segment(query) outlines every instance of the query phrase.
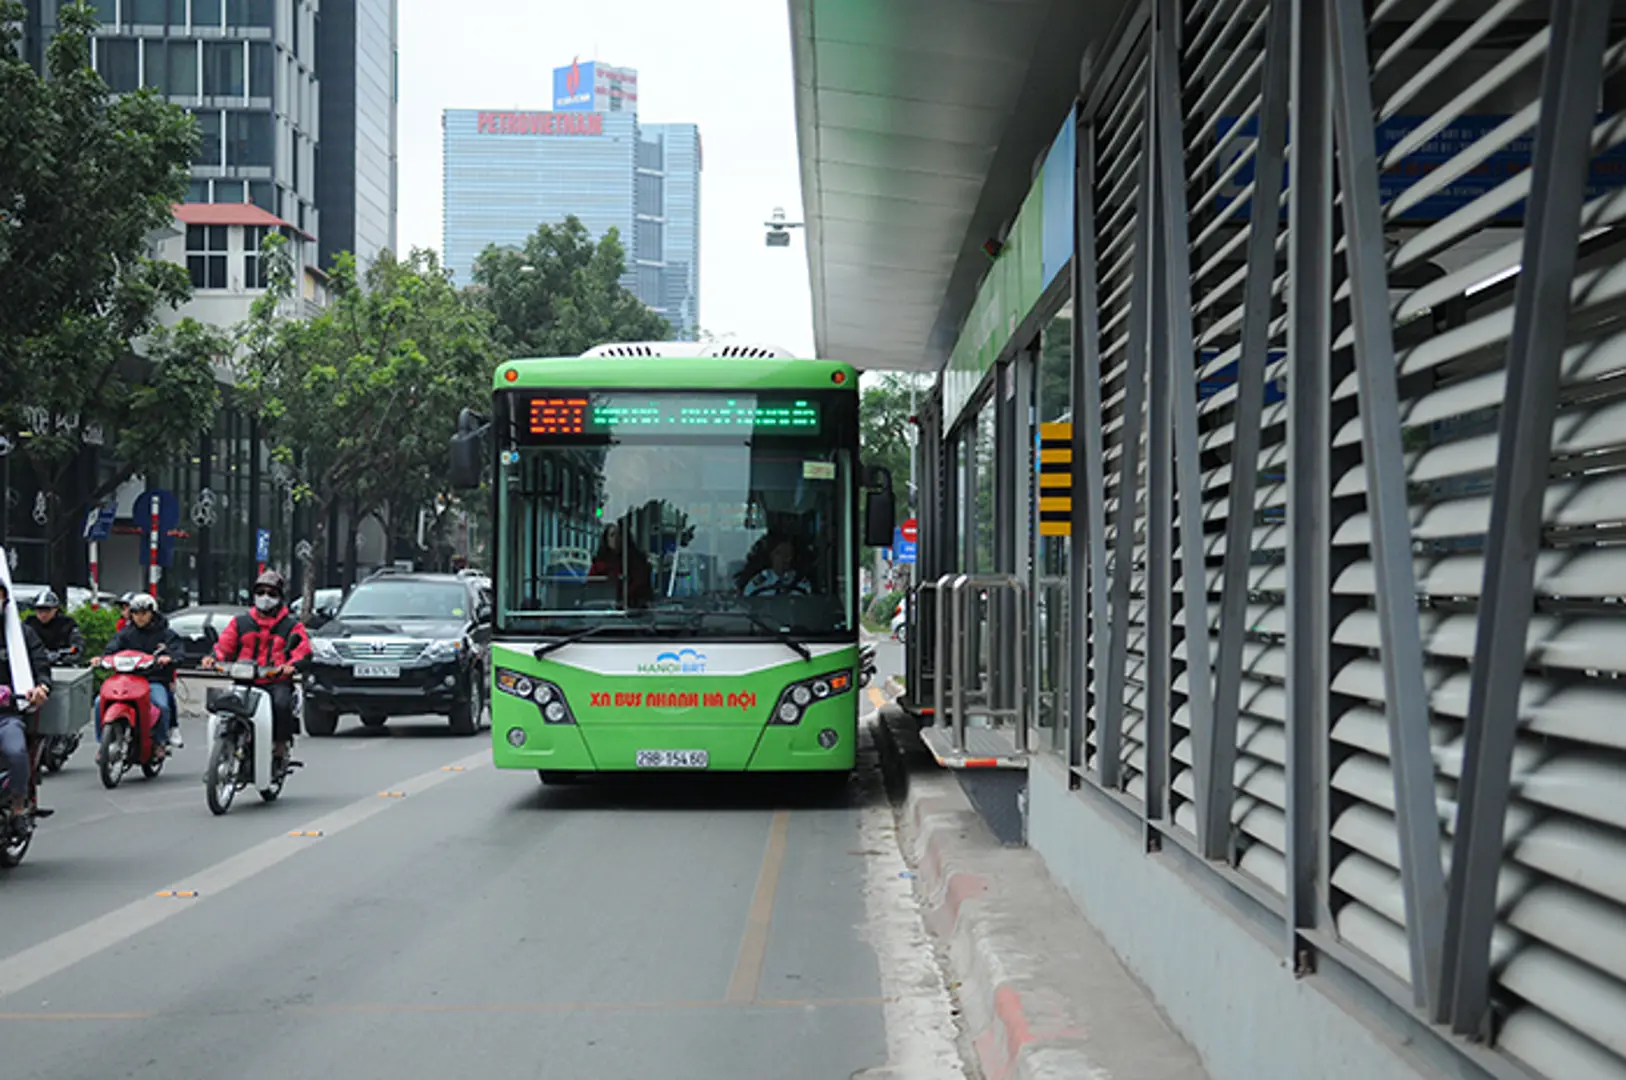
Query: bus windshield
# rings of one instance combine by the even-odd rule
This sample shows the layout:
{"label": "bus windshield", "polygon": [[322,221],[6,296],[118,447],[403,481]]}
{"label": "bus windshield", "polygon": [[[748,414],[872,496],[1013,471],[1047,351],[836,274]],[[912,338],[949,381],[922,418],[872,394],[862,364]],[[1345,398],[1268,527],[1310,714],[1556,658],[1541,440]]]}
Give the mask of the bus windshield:
{"label": "bus windshield", "polygon": [[814,408],[798,412],[793,402],[759,401],[753,394],[703,395],[609,393],[570,398],[514,399],[501,463],[498,505],[499,629],[506,633],[569,634],[593,627],[597,638],[650,635],[738,640],[790,635],[811,640],[851,639],[855,627],[851,509],[854,499],[851,453],[831,436]]}

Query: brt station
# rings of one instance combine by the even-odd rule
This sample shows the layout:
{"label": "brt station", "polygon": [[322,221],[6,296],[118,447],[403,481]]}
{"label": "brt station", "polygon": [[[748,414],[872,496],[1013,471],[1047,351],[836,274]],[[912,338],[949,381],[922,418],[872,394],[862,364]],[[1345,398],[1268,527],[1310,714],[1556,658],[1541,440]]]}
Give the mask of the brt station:
{"label": "brt station", "polygon": [[909,611],[905,704],[941,766],[1021,779],[1024,838],[1219,1079],[1442,1077],[1626,1078],[1626,317],[1626,5],[1594,0],[790,0],[796,103],[818,355],[935,378],[918,418],[919,561]]}

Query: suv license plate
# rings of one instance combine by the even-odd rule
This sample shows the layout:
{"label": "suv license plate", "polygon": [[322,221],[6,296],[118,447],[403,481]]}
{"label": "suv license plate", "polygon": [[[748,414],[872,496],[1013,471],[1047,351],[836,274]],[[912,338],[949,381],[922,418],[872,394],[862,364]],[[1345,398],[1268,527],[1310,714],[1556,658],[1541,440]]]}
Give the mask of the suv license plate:
{"label": "suv license plate", "polygon": [[643,750],[636,753],[636,767],[641,768],[703,769],[708,767],[709,755],[706,750]]}
{"label": "suv license plate", "polygon": [[358,678],[398,678],[400,674],[400,667],[396,664],[358,663],[353,670]]}

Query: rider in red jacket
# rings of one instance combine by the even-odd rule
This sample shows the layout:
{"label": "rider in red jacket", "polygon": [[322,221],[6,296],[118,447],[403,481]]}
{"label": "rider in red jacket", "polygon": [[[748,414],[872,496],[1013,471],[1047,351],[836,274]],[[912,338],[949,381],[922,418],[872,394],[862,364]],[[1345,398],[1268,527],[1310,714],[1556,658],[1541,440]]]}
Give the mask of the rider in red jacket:
{"label": "rider in red jacket", "polygon": [[300,664],[311,655],[311,646],[306,629],[289,610],[285,601],[285,580],[279,572],[269,570],[259,576],[254,585],[252,610],[229,623],[221,633],[212,655],[204,658],[204,667],[243,661],[274,669],[256,682],[270,695],[273,713],[274,754],[278,760],[285,759],[293,739],[298,732],[298,720],[295,714],[293,678]]}

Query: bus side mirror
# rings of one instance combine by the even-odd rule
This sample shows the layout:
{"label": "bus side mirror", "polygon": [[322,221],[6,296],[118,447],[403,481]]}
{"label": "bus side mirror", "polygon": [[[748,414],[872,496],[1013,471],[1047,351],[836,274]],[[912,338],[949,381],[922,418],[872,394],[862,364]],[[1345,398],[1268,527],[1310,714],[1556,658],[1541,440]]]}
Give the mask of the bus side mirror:
{"label": "bus side mirror", "polygon": [[893,543],[896,524],[896,508],[890,472],[882,467],[874,467],[869,470],[869,489],[865,495],[865,521],[864,544],[871,547],[887,547]]}
{"label": "bus side mirror", "polygon": [[484,442],[491,425],[469,409],[464,409],[459,417],[458,430],[451,440],[450,451],[449,478],[454,490],[470,490],[479,488],[484,469]]}

